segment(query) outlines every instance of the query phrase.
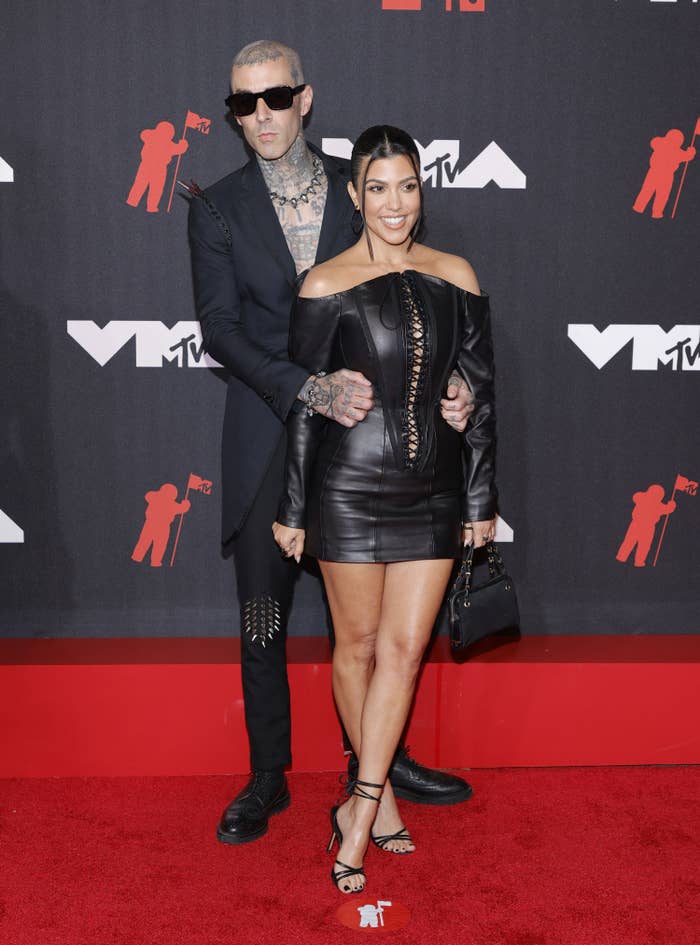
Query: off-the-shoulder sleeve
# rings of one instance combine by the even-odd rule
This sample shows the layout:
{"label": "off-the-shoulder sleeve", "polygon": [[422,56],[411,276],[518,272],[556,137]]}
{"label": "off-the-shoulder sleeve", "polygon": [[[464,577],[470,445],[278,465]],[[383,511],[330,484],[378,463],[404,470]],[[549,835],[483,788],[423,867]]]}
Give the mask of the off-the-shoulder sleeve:
{"label": "off-the-shoulder sleeve", "polygon": [[465,291],[461,294],[464,307],[464,327],[457,365],[459,372],[468,384],[475,398],[475,409],[470,417],[463,435],[465,446],[465,470],[462,509],[463,521],[484,521],[492,518],[496,515],[498,495],[495,482],[496,427],[494,392],[494,359],[490,323],[490,311],[488,295],[478,296]]}
{"label": "off-the-shoulder sleeve", "polygon": [[[309,484],[314,463],[325,424],[330,421],[318,414],[309,415],[303,404],[298,401],[287,419],[286,429],[288,437],[284,489],[276,519],[282,524],[295,528],[304,528]],[[340,314],[340,296],[331,296],[318,299],[297,298],[292,309],[289,347],[290,359],[312,374],[329,371]]]}

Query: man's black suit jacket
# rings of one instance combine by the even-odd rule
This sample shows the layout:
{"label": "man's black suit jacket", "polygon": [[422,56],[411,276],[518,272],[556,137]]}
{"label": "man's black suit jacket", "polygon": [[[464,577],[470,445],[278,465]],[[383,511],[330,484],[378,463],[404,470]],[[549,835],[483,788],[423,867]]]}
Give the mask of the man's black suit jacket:
{"label": "man's black suit jacket", "polygon": [[[222,441],[222,540],[225,546],[240,530],[284,431],[284,423],[309,372],[288,360],[289,316],[297,285],[296,269],[256,158],[252,158],[246,165],[206,189],[203,197],[194,197],[190,202],[189,231],[196,310],[201,323],[205,350],[230,372]],[[310,146],[322,159],[329,186],[316,259],[317,264],[338,254],[356,240],[351,228],[352,204],[347,193],[349,163],[324,155]]]}

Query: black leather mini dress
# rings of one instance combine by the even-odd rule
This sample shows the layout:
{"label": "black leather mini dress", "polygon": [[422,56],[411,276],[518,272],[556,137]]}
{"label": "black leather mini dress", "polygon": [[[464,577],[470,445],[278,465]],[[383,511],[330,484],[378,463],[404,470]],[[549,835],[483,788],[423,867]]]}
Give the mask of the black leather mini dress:
{"label": "black leather mini dress", "polygon": [[[305,552],[322,560],[346,562],[381,562],[460,557],[461,521],[487,520],[496,514],[497,494],[494,481],[495,427],[492,349],[487,296],[473,295],[436,276],[409,270],[383,275],[328,297],[295,299],[291,322],[290,359],[313,373],[331,373],[343,367],[362,372],[373,384],[376,404],[364,420],[351,429],[306,410],[302,404],[289,417],[285,486],[277,521],[306,530]],[[440,416],[440,401],[454,368],[465,378],[475,396],[475,408],[464,434],[457,433]]]}

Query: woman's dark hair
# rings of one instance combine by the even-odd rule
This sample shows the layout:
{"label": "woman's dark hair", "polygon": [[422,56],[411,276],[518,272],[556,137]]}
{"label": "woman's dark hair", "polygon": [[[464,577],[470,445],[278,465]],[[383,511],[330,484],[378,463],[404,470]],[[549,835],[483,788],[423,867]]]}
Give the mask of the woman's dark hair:
{"label": "woman's dark hair", "polygon": [[[375,125],[363,131],[354,144],[351,157],[351,177],[360,200],[360,211],[363,221],[365,214],[365,187],[369,169],[374,160],[405,155],[412,164],[418,182],[420,197],[420,209],[418,217],[411,231],[409,250],[417,238],[422,225],[424,215],[423,194],[420,177],[420,158],[417,147],[411,136],[401,129],[388,125]],[[374,259],[369,233],[365,227],[365,234],[371,259]],[[362,163],[367,159],[361,181],[360,180]]]}

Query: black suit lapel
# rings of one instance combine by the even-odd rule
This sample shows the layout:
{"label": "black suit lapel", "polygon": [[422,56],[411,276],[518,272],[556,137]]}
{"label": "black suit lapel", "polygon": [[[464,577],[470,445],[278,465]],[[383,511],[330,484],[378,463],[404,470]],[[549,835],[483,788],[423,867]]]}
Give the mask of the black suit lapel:
{"label": "black suit lapel", "polygon": [[327,197],[316,256],[316,263],[325,261],[347,247],[346,241],[341,246],[336,246],[336,238],[343,227],[349,228],[352,214],[352,205],[347,190],[347,182],[348,178],[342,166],[324,154],[314,146],[310,145],[311,150],[322,158],[327,179]]}
{"label": "black suit lapel", "polygon": [[270,256],[282,269],[287,280],[292,286],[296,286],[296,268],[272,202],[266,188],[262,174],[254,157],[245,168],[242,192],[243,211],[248,217],[251,227],[265,246]]}

